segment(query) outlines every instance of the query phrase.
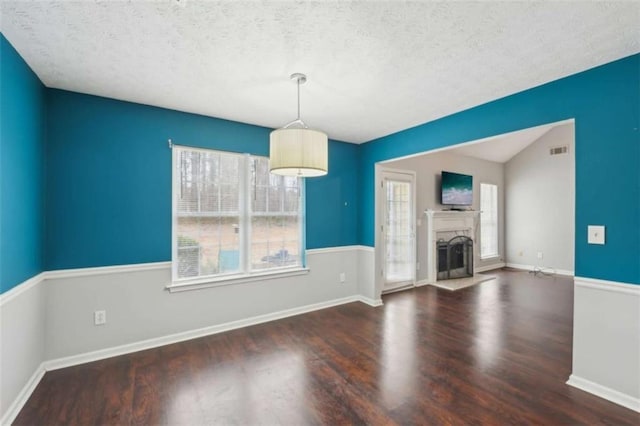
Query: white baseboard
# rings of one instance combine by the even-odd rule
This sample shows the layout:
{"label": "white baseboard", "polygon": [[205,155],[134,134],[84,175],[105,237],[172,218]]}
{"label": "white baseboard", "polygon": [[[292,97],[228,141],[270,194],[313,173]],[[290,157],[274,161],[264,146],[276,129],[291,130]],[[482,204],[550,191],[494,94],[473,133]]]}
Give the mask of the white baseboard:
{"label": "white baseboard", "polygon": [[507,262],[504,266],[517,269],[522,269],[528,271],[532,271],[536,269],[540,269],[544,272],[548,272],[553,273],[558,275],[569,276],[574,276],[574,271],[565,270],[553,268],[554,267],[538,266],[530,265]]}
{"label": "white baseboard", "polygon": [[34,372],[20,392],[9,407],[0,420],[0,425],[11,425],[39,383],[46,371],[43,363],[42,362]]}
{"label": "white baseboard", "polygon": [[416,288],[417,287],[420,287],[425,286],[430,284],[430,282],[429,281],[425,279],[426,280],[420,280],[415,283]]}
{"label": "white baseboard", "polygon": [[497,263],[478,267],[474,267],[474,272],[478,272],[479,273],[488,271],[502,268],[506,266],[506,263],[502,262]]}
{"label": "white baseboard", "polygon": [[640,399],[627,395],[609,388],[590,381],[574,375],[571,375],[569,379],[566,383],[569,385],[590,393],[607,400],[640,413]]}
{"label": "white baseboard", "polygon": [[505,266],[510,268],[526,270],[526,271],[530,271],[534,270],[535,266],[531,265],[523,264],[519,264],[515,263],[507,262]]}
{"label": "white baseboard", "polygon": [[378,306],[375,301],[358,296],[347,297],[285,310],[202,328],[168,335],[104,349],[51,360],[44,362],[44,367],[47,371],[59,369],[144,350],[215,334],[285,318],[331,307],[354,302],[361,301],[372,306]]}
{"label": "white baseboard", "polygon": [[383,303],[382,299],[373,299],[368,297],[362,296],[357,296],[358,300],[361,302],[373,307],[378,307],[383,305]]}

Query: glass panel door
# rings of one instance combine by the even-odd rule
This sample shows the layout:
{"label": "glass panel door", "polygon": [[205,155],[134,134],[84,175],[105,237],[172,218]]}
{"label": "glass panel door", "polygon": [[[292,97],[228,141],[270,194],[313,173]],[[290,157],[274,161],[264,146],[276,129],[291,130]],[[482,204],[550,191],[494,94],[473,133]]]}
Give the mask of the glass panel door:
{"label": "glass panel door", "polygon": [[415,277],[415,241],[414,226],[413,175],[397,173],[385,173],[383,182],[384,202],[383,239],[385,248],[384,285],[386,290],[414,283]]}

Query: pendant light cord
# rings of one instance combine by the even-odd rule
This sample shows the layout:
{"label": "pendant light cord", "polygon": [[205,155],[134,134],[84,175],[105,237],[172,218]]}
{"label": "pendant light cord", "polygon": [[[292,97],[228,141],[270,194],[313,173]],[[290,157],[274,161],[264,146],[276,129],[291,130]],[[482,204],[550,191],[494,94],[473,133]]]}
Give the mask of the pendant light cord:
{"label": "pendant light cord", "polygon": [[282,127],[285,128],[289,128],[295,126],[305,129],[309,127],[301,120],[300,93],[300,85],[306,83],[306,76],[302,74],[297,73],[290,76],[293,81],[295,78],[297,85],[297,118],[293,121]]}
{"label": "pendant light cord", "polygon": [[298,78],[297,81],[297,120],[300,121],[301,121],[300,108],[300,78]]}

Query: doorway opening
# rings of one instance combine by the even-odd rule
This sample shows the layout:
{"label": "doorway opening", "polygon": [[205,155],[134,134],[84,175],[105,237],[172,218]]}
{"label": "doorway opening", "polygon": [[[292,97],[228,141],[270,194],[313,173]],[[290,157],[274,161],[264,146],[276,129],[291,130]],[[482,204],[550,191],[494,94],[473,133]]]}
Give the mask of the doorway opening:
{"label": "doorway opening", "polygon": [[[573,119],[565,120],[383,161],[376,164],[375,175],[375,265],[374,294],[380,295],[392,289],[400,289],[433,284],[434,278],[429,272],[438,267],[437,260],[432,254],[436,243],[427,241],[427,212],[449,210],[441,202],[441,173],[445,171],[473,176],[473,202],[467,209],[479,213],[477,223],[469,236],[473,239],[471,269],[472,273],[480,273],[503,267],[542,271],[564,275],[574,275],[575,225],[575,124]],[[414,174],[416,196],[413,214],[414,252],[407,254],[406,264],[412,262],[415,268],[412,280],[404,280],[404,287],[384,272],[393,270],[387,262],[386,237],[382,231],[385,219],[384,208],[383,174],[385,170]]]}

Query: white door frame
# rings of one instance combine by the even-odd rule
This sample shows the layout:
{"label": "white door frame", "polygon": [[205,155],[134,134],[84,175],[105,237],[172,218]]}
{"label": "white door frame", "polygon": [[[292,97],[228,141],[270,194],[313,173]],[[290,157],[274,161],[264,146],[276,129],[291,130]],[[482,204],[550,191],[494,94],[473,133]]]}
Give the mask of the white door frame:
{"label": "white door frame", "polygon": [[[412,247],[411,251],[412,255],[411,263],[413,264],[412,273],[412,283],[405,285],[399,288],[404,288],[409,286],[414,287],[416,282],[416,172],[411,170],[406,170],[389,168],[376,164],[375,167],[375,182],[376,188],[374,192],[375,213],[375,294],[379,297],[385,289],[384,286],[384,268],[386,265],[386,258],[384,250],[383,229],[385,208],[383,201],[385,198],[383,193],[384,185],[384,173],[391,173],[404,174],[411,176],[412,186],[411,196],[413,208],[411,222],[413,230]],[[388,289],[390,292],[394,289]]]}

